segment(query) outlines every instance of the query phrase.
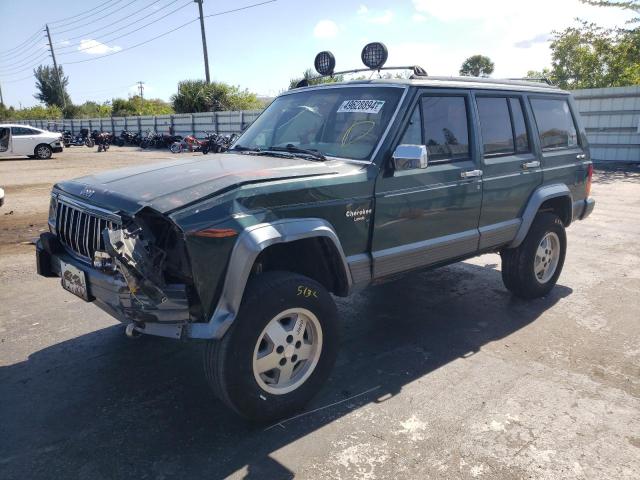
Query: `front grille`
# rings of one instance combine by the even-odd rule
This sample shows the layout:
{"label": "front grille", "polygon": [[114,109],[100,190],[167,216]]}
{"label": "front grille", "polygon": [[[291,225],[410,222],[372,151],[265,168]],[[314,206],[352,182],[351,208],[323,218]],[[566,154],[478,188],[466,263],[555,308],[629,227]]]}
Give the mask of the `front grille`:
{"label": "front grille", "polygon": [[57,205],[56,218],[56,228],[58,237],[61,243],[78,256],[90,262],[93,261],[95,250],[105,251],[104,242],[101,232],[106,228],[115,229],[121,227],[118,223],[110,219],[102,217],[97,214],[85,210],[59,200]]}

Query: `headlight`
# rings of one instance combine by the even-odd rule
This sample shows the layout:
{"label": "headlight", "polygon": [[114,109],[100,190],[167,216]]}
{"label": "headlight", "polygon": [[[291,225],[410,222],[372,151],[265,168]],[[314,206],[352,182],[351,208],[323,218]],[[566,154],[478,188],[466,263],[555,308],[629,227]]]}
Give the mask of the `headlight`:
{"label": "headlight", "polygon": [[51,233],[55,233],[56,229],[57,203],[58,205],[57,199],[57,195],[52,195],[51,197],[48,216],[48,223]]}

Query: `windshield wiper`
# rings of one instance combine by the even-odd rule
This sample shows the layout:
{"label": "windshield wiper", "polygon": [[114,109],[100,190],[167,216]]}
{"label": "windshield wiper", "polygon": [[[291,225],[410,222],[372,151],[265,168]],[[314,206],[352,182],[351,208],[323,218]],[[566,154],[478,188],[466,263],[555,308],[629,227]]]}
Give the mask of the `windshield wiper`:
{"label": "windshield wiper", "polygon": [[227,151],[245,151],[256,152],[260,152],[261,150],[260,148],[256,148],[248,147],[240,145],[237,145]]}
{"label": "windshield wiper", "polygon": [[274,146],[268,148],[267,151],[275,151],[295,153],[301,154],[308,155],[318,160],[322,161],[326,161],[327,159],[322,153],[317,150],[313,149],[306,149],[298,147],[292,144],[287,144],[286,147],[282,147]]}

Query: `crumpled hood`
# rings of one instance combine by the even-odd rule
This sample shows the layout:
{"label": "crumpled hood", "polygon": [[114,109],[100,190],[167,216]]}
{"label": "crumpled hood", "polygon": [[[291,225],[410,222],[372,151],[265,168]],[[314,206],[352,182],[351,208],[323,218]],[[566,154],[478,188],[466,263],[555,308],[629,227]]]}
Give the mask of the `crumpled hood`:
{"label": "crumpled hood", "polygon": [[124,211],[133,214],[146,205],[163,214],[191,203],[232,189],[248,183],[259,183],[293,178],[332,174],[337,172],[326,163],[305,160],[298,158],[286,158],[225,153],[194,157],[109,171],[58,183],[55,188],[100,207],[113,211]]}

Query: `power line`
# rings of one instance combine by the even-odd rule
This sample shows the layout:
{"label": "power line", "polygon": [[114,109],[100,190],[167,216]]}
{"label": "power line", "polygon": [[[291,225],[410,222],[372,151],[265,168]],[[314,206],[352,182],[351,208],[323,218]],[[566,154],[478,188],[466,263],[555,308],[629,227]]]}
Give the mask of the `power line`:
{"label": "power line", "polygon": [[[25,40],[19,45],[8,50],[4,53],[0,54],[0,58],[1,57],[8,59],[16,57],[22,55],[25,49],[32,48],[36,43],[44,37],[41,36],[40,37],[31,35],[30,40]],[[36,35],[42,35],[42,31],[39,30]],[[10,50],[17,50],[13,52]]]}
{"label": "power line", "polygon": [[25,71],[30,70],[37,66],[45,59],[49,57],[49,53],[45,52],[43,56],[40,57],[37,61],[33,63],[29,66],[25,68],[20,69],[10,73],[4,74],[4,73],[1,75],[6,76],[12,76],[21,72]]}
{"label": "power line", "polygon": [[85,11],[75,15],[50,22],[48,23],[51,25],[58,23],[64,22],[64,21],[72,19],[90,12],[94,10],[95,8],[99,8],[104,5],[108,3],[110,3],[114,0],[107,0],[107,1],[97,6],[90,10]]}
{"label": "power line", "polygon": [[147,40],[126,48],[124,48],[118,51],[96,57],[86,59],[77,61],[65,62],[66,65],[73,64],[82,63],[92,61],[111,56],[133,49],[151,42],[152,41],[165,36],[182,28],[198,20],[198,18],[195,18],[179,26],[164,33],[151,38]]}
{"label": "power line", "polygon": [[43,54],[41,53],[46,52],[45,48],[40,50],[35,51],[30,55],[28,55],[23,58],[17,63],[14,63],[17,61],[0,61],[0,63],[5,64],[9,64],[11,65],[6,67],[0,68],[0,71],[11,70],[25,66],[33,62],[35,58],[39,57]]}
{"label": "power line", "polygon": [[[55,28],[63,28],[70,25],[83,21],[105,11],[119,3],[124,0],[115,0],[115,2],[100,10],[95,10],[84,12],[87,14],[77,19],[61,25],[60,25]],[[102,17],[103,18],[114,13],[115,12],[111,12]],[[61,33],[65,31],[57,31],[56,29],[56,33]],[[73,28],[78,28],[77,26]]]}
{"label": "power line", "polygon": [[[113,41],[124,37],[143,29],[167,17],[184,8],[190,4],[192,0],[190,0],[181,6],[158,18],[139,27],[129,32],[113,37],[106,39],[105,40],[102,36],[98,37],[102,43],[112,42]],[[81,48],[75,48],[75,46],[70,47],[65,47],[58,50],[64,51],[60,55],[69,55],[76,52],[80,52],[88,50],[96,47],[94,46],[87,47]],[[125,26],[115,30],[106,35],[110,34],[139,22],[139,20],[137,20]],[[66,50],[70,48],[75,49],[71,53],[63,50]],[[179,0],[173,0],[170,5],[177,2]]]}
{"label": "power line", "polygon": [[219,16],[244,10],[267,4],[276,2],[278,0],[268,0],[262,2],[238,8],[225,11],[219,12],[213,14],[207,15],[203,18],[207,18]]}
{"label": "power line", "polygon": [[4,79],[2,83],[5,84],[20,82],[31,78],[35,78],[31,75],[29,76],[13,80],[5,81]]}
{"label": "power line", "polygon": [[39,28],[36,32],[31,35],[25,40],[19,44],[6,50],[0,51],[0,55],[8,54],[10,52],[19,48],[24,44],[29,42],[32,38],[36,37],[39,34],[41,34],[41,30]]}
{"label": "power line", "polygon": [[[85,37],[99,31],[118,23],[122,21],[130,18],[140,12],[147,9],[153,5],[159,2],[161,0],[154,0],[153,2],[136,11],[131,13],[124,17],[104,26],[92,31],[86,32],[82,34],[72,37],[64,39],[66,41],[70,41],[75,40],[79,38]],[[156,13],[176,2],[177,0],[162,7],[150,14],[150,15],[154,15]],[[60,46],[64,47],[63,45]]]}

